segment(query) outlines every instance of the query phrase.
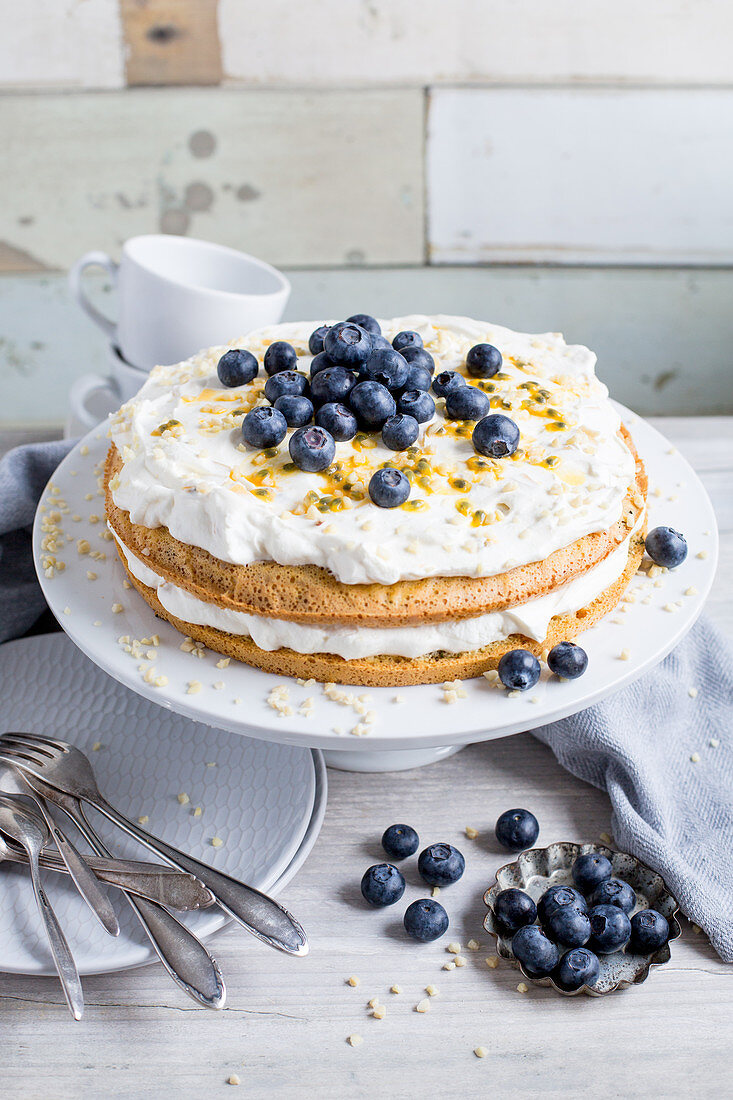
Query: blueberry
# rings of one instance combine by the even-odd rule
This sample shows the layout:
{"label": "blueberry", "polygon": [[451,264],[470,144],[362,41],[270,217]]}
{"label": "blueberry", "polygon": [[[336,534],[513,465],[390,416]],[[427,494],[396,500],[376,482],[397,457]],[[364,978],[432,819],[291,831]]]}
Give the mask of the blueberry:
{"label": "blueberry", "polygon": [[287,430],[287,422],[282,413],[270,406],[255,407],[244,416],[241,429],[244,441],[255,448],[267,448],[278,445],[285,437]]}
{"label": "blueberry", "polygon": [[326,369],[336,366],[335,362],[324,352],[320,352],[313,357],[309,369],[310,377],[312,380],[316,374]]}
{"label": "blueberry", "polygon": [[475,450],[480,454],[498,459],[510,456],[516,451],[520,437],[519,429],[514,421],[501,414],[491,414],[479,421],[473,431],[472,439]]}
{"label": "blueberry", "polygon": [[474,377],[481,378],[490,378],[498,372],[502,365],[502,356],[497,348],[487,343],[481,343],[472,347],[467,354],[466,363],[469,374]]}
{"label": "blueberry", "polygon": [[413,389],[404,391],[397,401],[397,408],[399,412],[407,414],[415,418],[419,424],[429,422],[435,414],[435,403],[429,393],[419,390]]}
{"label": "blueberry", "polygon": [[377,381],[364,381],[355,385],[349,396],[349,405],[356,416],[360,426],[368,430],[381,429],[387,419],[396,412],[396,404],[394,398],[387,388]]}
{"label": "blueberry", "polygon": [[257,376],[259,367],[257,360],[251,352],[243,349],[234,349],[226,352],[219,360],[217,366],[217,375],[223,386],[230,388],[247,384]]}
{"label": "blueberry", "polygon": [[403,387],[404,391],[417,389],[427,392],[431,386],[432,379],[428,370],[418,364],[408,364],[408,371],[406,380]]}
{"label": "blueberry", "polygon": [[560,961],[555,977],[557,984],[566,991],[573,991],[579,989],[584,985],[592,986],[596,984],[600,973],[600,964],[596,955],[586,948],[578,947],[567,952]]}
{"label": "blueberry", "polygon": [[294,432],[289,441],[289,452],[292,460],[299,469],[309,472],[318,472],[327,468],[333,460],[335,455],[335,442],[330,433],[321,427],[314,426],[300,428]]}
{"label": "blueberry", "polygon": [[384,833],[381,840],[382,846],[387,854],[391,858],[400,860],[412,855],[416,852],[419,845],[419,838],[417,832],[407,824],[393,824]]}
{"label": "blueberry", "polygon": [[285,418],[289,428],[299,428],[309,424],[313,416],[313,406],[308,397],[289,394],[284,394],[275,401],[274,406]]}
{"label": "blueberry", "polygon": [[602,882],[612,876],[612,864],[607,857],[598,853],[590,852],[579,855],[574,862],[572,869],[572,877],[578,889],[584,894],[589,894]]}
{"label": "blueberry", "polygon": [[446,403],[445,408],[447,418],[454,420],[467,420],[478,421],[490,411],[490,401],[488,396],[475,386],[464,385],[448,392],[445,399]]}
{"label": "blueberry", "polygon": [[394,451],[400,451],[405,450],[415,442],[419,433],[419,426],[417,420],[409,414],[398,413],[387,419],[382,430],[382,440],[386,447]]}
{"label": "blueberry", "polygon": [[423,339],[417,332],[410,330],[405,330],[396,334],[392,341],[392,345],[395,350],[400,351],[409,346],[423,348]]}
{"label": "blueberry", "polygon": [[461,852],[453,846],[447,843],[436,843],[423,850],[418,857],[418,872],[425,882],[433,886],[442,886],[451,884],[459,880],[465,871],[465,859]]}
{"label": "blueberry", "polygon": [[539,825],[535,816],[524,808],[514,808],[506,811],[500,815],[495,826],[495,836],[499,843],[511,851],[521,851],[530,847],[535,843],[539,834]]}
{"label": "blueberry", "polygon": [[610,877],[601,882],[592,893],[589,900],[593,906],[601,906],[605,905],[616,906],[628,915],[636,905],[636,894],[629,884],[615,877]]}
{"label": "blueberry", "polygon": [[405,475],[400,471],[390,467],[377,470],[371,477],[368,488],[370,498],[375,505],[382,508],[392,508],[400,505],[408,499],[410,492],[410,483]]}
{"label": "blueberry", "polygon": [[494,915],[504,929],[513,933],[523,926],[534,923],[537,917],[537,909],[534,901],[528,894],[516,888],[509,888],[502,891],[496,896],[493,907]]}
{"label": "blueberry", "polygon": [[394,904],[401,899],[405,890],[405,881],[400,871],[389,863],[382,863],[369,867],[361,879],[361,892],[366,901],[376,907],[384,907]]}
{"label": "blueberry", "polygon": [[498,666],[498,674],[501,681],[507,689],[524,691],[533,687],[539,681],[541,667],[537,658],[527,650],[517,649],[508,652],[502,656]]}
{"label": "blueberry", "polygon": [[670,932],[669,925],[665,917],[657,911],[650,909],[644,909],[634,914],[630,919],[631,933],[629,949],[633,954],[649,954],[661,948],[668,941]]}
{"label": "blueberry", "polygon": [[447,931],[449,924],[448,916],[444,908],[438,902],[431,899],[420,899],[410,904],[405,912],[403,921],[406,932],[413,938],[421,942],[431,942],[441,937]]}
{"label": "blueberry", "polygon": [[601,954],[608,954],[620,949],[627,943],[631,934],[631,926],[628,915],[614,905],[602,904],[592,908],[589,913],[591,928],[591,938],[588,945],[591,950]]}
{"label": "blueberry", "polygon": [[392,348],[379,348],[372,351],[368,359],[360,366],[359,377],[360,381],[377,381],[391,391],[396,392],[405,388],[408,376],[409,367],[405,359]]}
{"label": "blueberry", "polygon": [[556,942],[566,947],[581,947],[590,939],[591,929],[589,918],[587,913],[579,911],[574,905],[558,907],[548,918],[545,927],[550,937]]}
{"label": "blueberry", "polygon": [[371,338],[372,349],[382,348],[391,349],[392,345],[388,339],[382,335],[370,334]]}
{"label": "blueberry", "polygon": [[670,527],[661,526],[655,528],[646,536],[645,545],[646,552],[655,564],[668,568],[673,568],[680,565],[686,558],[688,550],[686,539],[683,535]]}
{"label": "blueberry", "polygon": [[533,924],[524,926],[517,931],[512,939],[511,948],[515,958],[521,963],[528,974],[532,977],[543,977],[549,975],[559,961],[559,952],[557,946],[550,940],[539,926]]}
{"label": "blueberry", "polygon": [[295,370],[297,366],[297,354],[294,348],[290,343],[283,341],[276,341],[268,347],[264,357],[264,365],[267,375],[273,375],[286,370]]}
{"label": "blueberry", "polygon": [[341,365],[356,368],[367,359],[372,350],[371,335],[358,325],[350,322],[339,322],[330,328],[324,339],[324,350],[335,362]]}
{"label": "blueberry", "polygon": [[286,395],[304,396],[308,394],[309,388],[308,380],[304,374],[296,371],[286,370],[270,376],[265,384],[264,393],[265,397],[273,404],[280,397]]}
{"label": "blueberry", "polygon": [[357,424],[356,417],[345,405],[335,402],[330,402],[321,406],[315,414],[315,423],[329,432],[337,442],[347,441],[353,439],[357,431]]}
{"label": "blueberry", "polygon": [[585,898],[573,886],[554,885],[548,888],[541,896],[537,904],[539,920],[544,924],[548,923],[553,914],[562,908],[572,908],[581,913],[587,915],[588,907]]}
{"label": "blueberry", "polygon": [[444,397],[453,390],[466,385],[465,380],[462,375],[455,371],[448,370],[443,371],[434,378],[432,385],[433,391],[437,397]]}
{"label": "blueberry", "polygon": [[324,340],[330,326],[323,324],[314,330],[311,334],[308,342],[309,350],[314,357],[323,352],[324,348]]}
{"label": "blueberry", "polygon": [[560,677],[573,680],[579,677],[585,672],[588,662],[587,654],[581,647],[570,641],[563,641],[554,646],[550,651],[547,658],[547,663],[551,672]]}
{"label": "blueberry", "polygon": [[336,402],[344,403],[355,386],[356,376],[350,371],[340,366],[335,366],[320,371],[311,379],[311,397],[315,406],[327,403]]}
{"label": "blueberry", "polygon": [[425,348],[414,345],[409,345],[400,350],[400,353],[410,365],[423,367],[432,376],[435,371],[435,362],[433,357]]}
{"label": "blueberry", "polygon": [[347,318],[347,322],[355,324],[373,336],[381,336],[381,328],[378,322],[373,316],[361,313],[353,315]]}

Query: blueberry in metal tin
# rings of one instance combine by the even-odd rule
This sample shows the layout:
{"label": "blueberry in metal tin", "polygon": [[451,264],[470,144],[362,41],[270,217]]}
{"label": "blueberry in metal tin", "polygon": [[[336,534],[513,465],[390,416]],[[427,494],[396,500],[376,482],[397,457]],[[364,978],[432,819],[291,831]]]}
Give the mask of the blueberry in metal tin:
{"label": "blueberry in metal tin", "polygon": [[400,353],[410,365],[424,367],[432,377],[435,371],[435,362],[433,356],[423,347],[415,345],[408,345],[401,349]]}
{"label": "blueberry in metal tin", "polygon": [[544,977],[550,974],[558,964],[559,958],[559,952],[557,946],[550,940],[539,926],[533,924],[521,927],[513,936],[511,947],[513,955],[523,966],[526,972],[532,977]]}
{"label": "blueberry in metal tin", "polygon": [[579,913],[587,914],[588,910],[587,902],[581,893],[573,887],[557,884],[548,888],[542,895],[537,904],[539,920],[544,924],[548,923],[551,916],[561,908],[575,908]]}
{"label": "blueberry in metal tin", "polygon": [[385,907],[396,903],[403,896],[405,889],[405,881],[400,871],[389,863],[381,863],[368,868],[361,879],[361,892],[366,901],[376,907]]}
{"label": "blueberry in metal tin", "polygon": [[462,375],[455,371],[447,370],[438,374],[433,380],[432,387],[435,394],[438,398],[446,397],[448,393],[460,387],[466,386],[466,382]]}
{"label": "blueberry in metal tin", "polygon": [[309,389],[308,380],[304,374],[296,371],[287,370],[275,374],[268,378],[264,388],[264,394],[268,401],[274,404],[277,399],[285,395],[307,396]]}
{"label": "blueberry in metal tin", "polygon": [[267,375],[273,375],[286,370],[295,370],[297,366],[297,354],[294,347],[286,341],[276,341],[268,347],[264,357],[264,365]]}
{"label": "blueberry in metal tin", "polygon": [[419,424],[428,422],[435,416],[435,403],[430,394],[424,391],[412,389],[404,391],[397,401],[397,408],[399,412],[408,414],[416,419]]}
{"label": "blueberry in metal tin", "polygon": [[447,843],[437,843],[428,847],[421,852],[418,861],[418,871],[424,881],[433,886],[442,886],[454,883],[463,875],[465,868],[465,860],[461,852],[453,846]]}
{"label": "blueberry in metal tin", "polygon": [[311,361],[309,371],[311,380],[318,373],[329,368],[335,367],[337,364],[324,352],[319,352]]}
{"label": "blueberry in metal tin", "polygon": [[516,808],[505,811],[498,817],[495,827],[495,835],[498,842],[504,847],[512,851],[522,851],[532,846],[536,841],[539,834],[539,824],[536,818],[530,811],[520,808]]}
{"label": "blueberry in metal tin", "polygon": [[632,911],[636,904],[636,895],[632,887],[626,882],[615,877],[611,877],[604,880],[597,886],[590,897],[591,905],[614,905],[628,914]]}
{"label": "blueberry in metal tin", "polygon": [[565,679],[574,679],[580,677],[586,670],[588,663],[587,653],[578,645],[570,641],[563,641],[554,646],[550,651],[547,658],[547,663],[550,671],[556,675]]}
{"label": "blueberry in metal tin", "polygon": [[409,364],[406,381],[403,387],[404,391],[418,389],[426,392],[430,390],[432,379],[430,373],[423,367],[417,364]]}
{"label": "blueberry in metal tin", "polygon": [[590,852],[579,855],[573,863],[572,876],[576,886],[584,894],[589,894],[601,883],[612,876],[612,864],[607,857],[599,853]]}
{"label": "blueberry in metal tin", "polygon": [[356,376],[350,371],[340,366],[335,366],[318,372],[311,380],[311,398],[315,406],[331,402],[337,402],[344,403],[356,384]]}
{"label": "blueberry in metal tin", "polygon": [[284,439],[287,432],[287,422],[282,413],[270,406],[262,406],[251,410],[244,417],[241,430],[244,441],[251,446],[259,448],[266,448],[278,445]]}
{"label": "blueberry in metal tin", "polygon": [[377,470],[371,477],[368,488],[369,494],[373,503],[379,507],[386,508],[392,508],[401,505],[408,499],[410,492],[410,483],[406,476],[400,471],[389,467]]}
{"label": "blueberry in metal tin", "polygon": [[485,456],[499,459],[511,456],[517,449],[520,437],[519,428],[513,420],[501,414],[490,414],[478,422],[473,430],[472,439],[475,450]]}
{"label": "blueberry in metal tin", "polygon": [[498,666],[498,674],[502,684],[510,690],[524,691],[533,687],[539,680],[541,669],[538,659],[527,650],[518,649],[510,651],[502,656]]}
{"label": "blueberry in metal tin", "polygon": [[557,984],[563,989],[570,992],[580,989],[583,985],[594,986],[600,974],[600,963],[596,955],[585,947],[577,947],[565,953],[561,959],[554,977]]}
{"label": "blueberry in metal tin", "polygon": [[360,426],[368,430],[381,429],[388,418],[396,413],[396,404],[393,396],[388,389],[378,382],[374,381],[364,381],[356,384],[349,394],[348,404],[356,416]]}
{"label": "blueberry in metal tin", "polygon": [[628,950],[635,954],[650,954],[660,948],[668,941],[670,934],[669,924],[666,918],[660,913],[652,909],[643,909],[631,916],[631,935]]}
{"label": "blueberry in metal tin", "polygon": [[256,377],[259,369],[257,360],[251,352],[243,349],[233,349],[224,353],[217,363],[217,374],[220,382],[226,387],[231,388],[240,386],[248,383]]}
{"label": "blueberry in metal tin", "polygon": [[645,544],[646,552],[655,564],[671,569],[677,567],[686,559],[688,550],[686,539],[683,535],[670,527],[664,526],[659,526],[650,531],[646,537]]}
{"label": "blueberry in metal tin", "polygon": [[417,420],[409,414],[396,413],[385,422],[382,431],[382,441],[390,450],[399,451],[405,450],[417,440],[419,432],[419,426]]}
{"label": "blueberry in metal tin", "polygon": [[469,351],[466,358],[466,364],[469,374],[478,378],[489,378],[495,375],[500,369],[502,365],[502,356],[497,348],[487,343],[474,345]]}
{"label": "blueberry in metal tin", "polygon": [[292,460],[299,469],[309,472],[319,472],[327,468],[333,460],[335,455],[335,441],[328,431],[320,427],[314,425],[300,428],[294,432],[289,441],[289,452]]}
{"label": "blueberry in metal tin", "polygon": [[465,385],[448,392],[445,399],[446,416],[450,419],[457,420],[479,420],[489,412],[490,406],[490,400],[485,393],[474,386]]}
{"label": "blueberry in metal tin", "polygon": [[398,823],[387,828],[383,834],[381,840],[382,845],[387,855],[394,859],[404,859],[414,854],[419,846],[419,836],[413,828],[406,824]]}
{"label": "blueberry in metal tin", "polygon": [[325,336],[328,331],[330,326],[323,324],[314,330],[310,335],[308,344],[310,353],[315,356],[324,351],[324,342]]}
{"label": "blueberry in metal tin", "polygon": [[362,313],[358,313],[347,318],[347,322],[353,323],[357,325],[373,336],[377,336],[381,335],[381,328],[378,322],[373,316]]}
{"label": "blueberry in metal tin", "polygon": [[308,424],[313,417],[313,406],[308,397],[290,394],[285,394],[274,401],[274,407],[284,415],[289,428],[299,428]]}
{"label": "blueberry in metal tin", "polygon": [[508,888],[497,894],[493,904],[494,915],[502,927],[512,933],[525,925],[534,923],[537,917],[537,908],[533,899],[525,892],[516,888]]}
{"label": "blueberry in metal tin", "polygon": [[324,339],[324,350],[335,362],[341,365],[356,368],[367,359],[372,350],[371,335],[358,325],[351,322],[339,322],[331,326]]}
{"label": "blueberry in metal tin", "polygon": [[566,947],[581,947],[590,939],[591,927],[588,915],[572,905],[558,907],[550,914],[544,926],[548,934],[552,940]]}
{"label": "blueberry in metal tin", "polygon": [[392,392],[402,391],[406,384],[409,370],[407,362],[398,352],[390,348],[379,348],[372,351],[369,357],[361,366],[359,372],[359,381],[366,381],[370,380],[379,382]]}
{"label": "blueberry in metal tin", "polygon": [[392,341],[392,345],[397,351],[401,351],[408,346],[423,347],[423,339],[417,332],[410,330],[403,330],[395,335]]}
{"label": "blueberry in metal tin", "polygon": [[406,932],[413,938],[421,942],[431,942],[441,937],[447,930],[449,926],[449,918],[444,908],[436,901],[432,899],[420,899],[410,904],[405,912],[403,921]]}
{"label": "blueberry in metal tin", "polygon": [[357,421],[353,413],[343,404],[335,402],[330,402],[321,406],[315,414],[315,423],[329,432],[337,442],[349,441],[357,434]]}
{"label": "blueberry in metal tin", "polygon": [[591,937],[588,944],[589,948],[598,954],[607,954],[621,949],[629,940],[631,933],[631,926],[629,918],[623,910],[613,905],[604,904],[593,907],[588,913],[591,926]]}

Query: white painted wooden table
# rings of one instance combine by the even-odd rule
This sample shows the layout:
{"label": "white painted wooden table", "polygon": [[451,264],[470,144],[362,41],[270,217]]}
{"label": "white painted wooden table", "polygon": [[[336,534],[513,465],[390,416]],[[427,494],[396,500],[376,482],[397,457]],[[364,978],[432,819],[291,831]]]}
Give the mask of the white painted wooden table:
{"label": "white painted wooden table", "polygon": [[[308,928],[311,956],[299,962],[266,950],[240,930],[227,929],[213,943],[229,985],[229,1004],[221,1015],[206,1012],[181,996],[158,965],[125,974],[85,979],[87,1012],[80,1026],[70,1021],[56,981],[0,976],[0,1079],[7,1095],[20,1098],[175,1097],[179,1100],[227,1093],[229,1075],[237,1074],[246,1096],[391,1098],[489,1095],[722,1097],[733,1092],[730,1052],[733,1041],[733,967],[722,964],[705,939],[686,924],[671,961],[642,986],[602,999],[564,999],[543,988],[517,993],[519,973],[505,964],[491,971],[484,962],[492,951],[482,926],[482,894],[505,859],[492,844],[492,826],[500,811],[517,804],[533,809],[541,823],[540,841],[597,839],[610,825],[608,798],[563,772],[548,749],[525,734],[468,748],[445,762],[413,772],[373,775],[330,772],[329,805],[321,837],[306,865],[282,897]],[[462,882],[441,893],[452,922],[449,935],[434,945],[419,946],[407,941],[398,926],[404,907],[368,912],[359,898],[359,879],[366,866],[381,859],[379,836],[395,820],[413,823],[425,843],[441,840],[457,843],[468,858]],[[721,530],[721,565],[708,611],[733,639],[733,418],[654,420],[691,460],[714,500]],[[448,941],[480,941],[462,969],[443,971]],[[425,1015],[413,1011],[429,983],[439,990]],[[366,1003],[375,995],[388,1009],[385,1020],[371,1019]],[[405,902],[424,895],[411,868]],[[478,841],[462,835],[467,824],[480,830]],[[345,1040],[356,1032],[364,1042],[353,1049]],[[488,1049],[483,1061],[472,1054],[477,1045]],[[350,974],[361,979],[356,989],[345,983]]]}

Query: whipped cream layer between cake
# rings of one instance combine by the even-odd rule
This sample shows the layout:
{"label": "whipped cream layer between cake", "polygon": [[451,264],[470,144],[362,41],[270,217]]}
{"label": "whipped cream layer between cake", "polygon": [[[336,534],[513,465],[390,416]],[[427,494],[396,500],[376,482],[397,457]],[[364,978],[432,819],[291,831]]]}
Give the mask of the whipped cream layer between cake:
{"label": "whipped cream layer between cake", "polygon": [[[276,453],[254,451],[241,442],[242,414],[264,401],[264,372],[252,383],[235,389],[222,389],[215,372],[219,357],[230,347],[248,348],[260,359],[273,340],[289,340],[299,353],[298,368],[307,372],[311,358],[307,345],[314,322],[272,326],[228,345],[204,351],[182,364],[155,368],[139,393],[112,418],[110,434],[122,457],[122,467],[109,485],[115,505],[129,514],[132,522],[148,528],[165,527],[176,540],[203,549],[224,562],[242,566],[261,561],[323,567],[345,585],[376,583],[383,585],[429,577],[485,577],[540,560],[586,535],[611,528],[621,517],[624,498],[634,481],[635,459],[619,433],[620,419],[594,373],[595,357],[586,347],[567,345],[559,334],[528,335],[460,317],[409,316],[379,323],[388,339],[405,328],[418,331],[436,362],[436,371],[457,370],[488,393],[494,411],[507,413],[521,429],[520,449],[513,457],[499,461],[477,457],[471,441],[471,425],[446,420],[440,401],[433,420],[422,427],[413,453],[389,451],[376,434],[336,445],[336,460],[353,491],[345,495],[323,475],[291,469],[286,444]],[[409,462],[415,475],[410,501],[394,510],[375,507],[365,491],[371,474],[387,461],[398,465]],[[482,382],[466,376],[465,353],[480,341],[495,344],[505,359],[500,373]],[[274,629],[266,619],[261,630]]]}

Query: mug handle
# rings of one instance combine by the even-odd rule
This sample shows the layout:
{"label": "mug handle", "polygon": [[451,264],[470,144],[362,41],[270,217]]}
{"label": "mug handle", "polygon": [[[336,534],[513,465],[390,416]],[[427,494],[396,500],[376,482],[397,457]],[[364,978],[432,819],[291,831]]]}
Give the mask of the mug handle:
{"label": "mug handle", "polygon": [[81,307],[87,314],[107,335],[110,339],[115,340],[116,336],[116,324],[102,314],[90,301],[87,297],[83,287],[82,280],[83,274],[87,267],[100,266],[106,270],[112,279],[116,283],[119,265],[104,252],[95,250],[86,253],[74,263],[69,272],[68,281],[70,291]]}
{"label": "mug handle", "polygon": [[89,411],[86,406],[86,402],[91,395],[99,391],[107,391],[118,404],[120,395],[115,379],[95,374],[87,374],[75,380],[69,392],[69,398],[72,414],[77,420],[89,430],[98,426],[99,418]]}

